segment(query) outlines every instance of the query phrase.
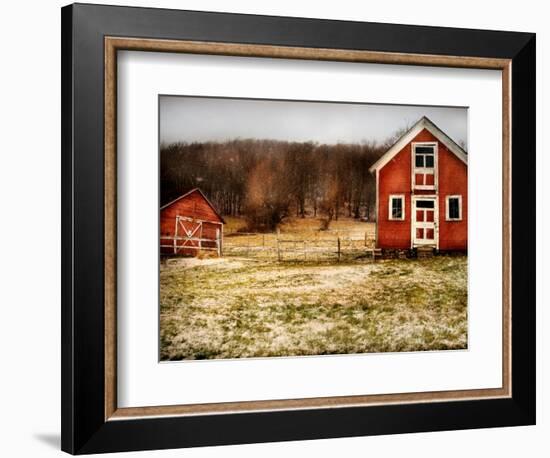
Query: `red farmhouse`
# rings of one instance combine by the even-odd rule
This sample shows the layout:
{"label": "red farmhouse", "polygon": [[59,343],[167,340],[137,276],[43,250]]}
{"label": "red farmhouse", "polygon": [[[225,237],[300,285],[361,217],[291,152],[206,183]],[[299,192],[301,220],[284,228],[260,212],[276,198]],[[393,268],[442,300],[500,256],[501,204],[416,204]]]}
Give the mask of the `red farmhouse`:
{"label": "red farmhouse", "polygon": [[376,246],[382,249],[409,249],[421,247],[434,248],[442,251],[467,250],[468,189],[467,176],[467,153],[427,118],[423,117],[388,150],[369,170],[376,175],[376,211],[377,215]]}
{"label": "red farmhouse", "polygon": [[222,251],[223,229],[224,221],[215,208],[199,188],[195,188],[160,208],[160,246],[161,254],[196,256],[201,251],[215,251],[220,256]]}

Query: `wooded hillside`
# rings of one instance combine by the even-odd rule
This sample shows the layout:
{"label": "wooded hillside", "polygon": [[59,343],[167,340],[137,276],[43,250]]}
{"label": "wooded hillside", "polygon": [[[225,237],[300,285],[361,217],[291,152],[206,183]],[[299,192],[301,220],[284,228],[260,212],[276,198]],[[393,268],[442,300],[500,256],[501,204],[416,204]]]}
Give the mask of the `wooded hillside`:
{"label": "wooded hillside", "polygon": [[309,142],[292,142],[268,140],[239,139],[227,142],[177,143],[161,146],[161,205],[168,202],[194,187],[199,187],[223,215],[238,216],[246,218],[254,229],[271,230],[287,216],[291,215],[304,217],[308,216],[324,218],[328,224],[341,216],[374,219],[375,193],[375,179],[367,169],[385,152],[388,144],[380,145],[371,143],[326,145]]}

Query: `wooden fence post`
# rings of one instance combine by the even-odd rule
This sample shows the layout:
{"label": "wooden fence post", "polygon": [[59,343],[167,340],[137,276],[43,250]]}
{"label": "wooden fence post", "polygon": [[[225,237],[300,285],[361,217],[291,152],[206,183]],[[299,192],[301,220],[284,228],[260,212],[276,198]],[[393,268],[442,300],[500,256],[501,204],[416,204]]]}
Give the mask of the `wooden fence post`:
{"label": "wooden fence post", "polygon": [[220,228],[216,229],[216,241],[217,251],[218,257],[221,257],[221,245]]}
{"label": "wooden fence post", "polygon": [[338,262],[340,262],[341,252],[341,244],[340,237],[338,237],[337,240],[337,250],[338,248],[337,254],[338,258]]}
{"label": "wooden fence post", "polygon": [[364,245],[366,248],[367,244],[367,231],[365,231],[364,240]]}
{"label": "wooden fence post", "polygon": [[219,251],[220,249],[220,255],[223,255],[224,241],[223,224],[220,228],[220,238],[219,243],[220,241],[220,246]]}
{"label": "wooden fence post", "polygon": [[177,240],[178,232],[179,216],[176,216],[175,221],[174,235],[173,242],[173,249],[175,255],[177,252]]}
{"label": "wooden fence post", "polygon": [[276,232],[277,242],[277,253],[278,261],[281,261],[280,242],[279,239],[280,234],[280,230],[278,227]]}

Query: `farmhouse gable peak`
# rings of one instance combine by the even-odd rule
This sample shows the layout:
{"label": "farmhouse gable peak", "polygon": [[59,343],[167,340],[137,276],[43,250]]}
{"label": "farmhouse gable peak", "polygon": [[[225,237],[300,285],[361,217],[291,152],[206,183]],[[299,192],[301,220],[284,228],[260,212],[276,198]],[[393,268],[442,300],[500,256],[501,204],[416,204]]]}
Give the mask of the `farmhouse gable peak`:
{"label": "farmhouse gable peak", "polygon": [[461,147],[429,119],[425,116],[423,116],[404,134],[368,169],[372,174],[383,167],[389,162],[409,143],[423,130],[426,129],[453,153],[465,164],[467,164],[467,154],[462,147]]}

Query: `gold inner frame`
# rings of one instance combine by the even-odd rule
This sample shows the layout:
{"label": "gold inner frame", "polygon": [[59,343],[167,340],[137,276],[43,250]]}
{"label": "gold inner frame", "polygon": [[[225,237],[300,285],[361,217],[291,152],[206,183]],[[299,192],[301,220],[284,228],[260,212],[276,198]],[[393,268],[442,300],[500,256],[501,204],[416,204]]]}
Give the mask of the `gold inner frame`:
{"label": "gold inner frame", "polygon": [[[105,292],[105,421],[156,416],[170,416],[239,413],[243,412],[365,406],[387,404],[469,400],[511,397],[511,198],[511,60],[490,58],[393,53],[366,51],[205,42],[112,37],[105,37],[104,124],[105,183],[104,198],[105,231],[104,235],[105,249]],[[274,400],[118,408],[117,395],[116,254],[117,238],[116,215],[117,195],[116,166],[117,54],[118,50],[255,57],[411,65],[436,66],[501,70],[502,74],[502,154],[503,242],[502,251],[503,259],[502,272],[503,278],[502,301],[503,322],[502,331],[502,356],[503,384],[501,388],[370,395],[363,395]]]}

